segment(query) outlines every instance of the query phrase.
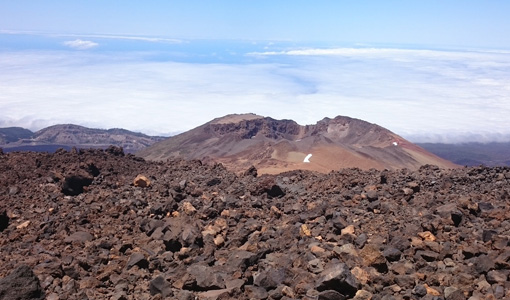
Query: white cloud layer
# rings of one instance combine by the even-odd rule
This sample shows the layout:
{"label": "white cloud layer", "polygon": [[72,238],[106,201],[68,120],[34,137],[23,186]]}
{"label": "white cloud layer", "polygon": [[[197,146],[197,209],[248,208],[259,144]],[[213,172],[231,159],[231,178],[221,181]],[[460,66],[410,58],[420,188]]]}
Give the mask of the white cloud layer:
{"label": "white cloud layer", "polygon": [[64,45],[77,50],[86,50],[94,48],[98,46],[100,44],[90,41],[83,40],[79,39],[78,39],[71,41],[67,41],[63,42],[63,46]]}
{"label": "white cloud layer", "polygon": [[120,127],[152,134],[168,134],[188,130],[225,114],[251,112],[276,118],[294,119],[301,124],[311,124],[325,117],[345,115],[376,123],[416,142],[510,141],[510,53],[503,51],[448,51],[385,49],[306,49],[283,52],[252,53],[260,62],[249,64],[215,64],[163,62],[146,61],[142,54],[107,54],[83,52],[24,52],[0,53],[0,127],[21,126],[34,130],[57,123],[73,123],[91,127],[105,128]]}
{"label": "white cloud layer", "polygon": [[174,39],[157,37],[138,36],[124,35],[111,35],[102,34],[98,35],[58,35],[61,36],[73,36],[78,37],[93,38],[108,39],[129,40],[139,41],[152,42],[174,43],[176,44],[183,43],[183,41],[178,39]]}

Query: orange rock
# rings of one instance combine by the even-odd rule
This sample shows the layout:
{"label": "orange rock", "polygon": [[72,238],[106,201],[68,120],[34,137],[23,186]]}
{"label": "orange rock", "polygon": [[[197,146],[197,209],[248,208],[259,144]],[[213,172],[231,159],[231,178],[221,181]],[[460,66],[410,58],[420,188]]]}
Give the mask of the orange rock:
{"label": "orange rock", "polygon": [[303,236],[311,236],[311,232],[307,226],[306,224],[302,224],[300,228],[300,235]]}
{"label": "orange rock", "polygon": [[196,212],[196,208],[189,202],[187,202],[187,201],[183,203],[181,208],[183,212],[189,215],[194,214],[192,213]]}
{"label": "orange rock", "polygon": [[275,214],[277,216],[281,216],[282,214],[282,212],[275,206],[271,206],[270,211],[271,209],[271,212]]}
{"label": "orange rock", "polygon": [[325,249],[319,246],[314,245],[314,246],[310,247],[312,248],[310,249],[313,254],[317,255],[321,255],[325,253],[326,251]]}
{"label": "orange rock", "polygon": [[436,237],[429,231],[424,231],[426,232],[422,232],[418,233],[418,237],[419,235],[423,240],[428,241],[435,241],[436,239]]}
{"label": "orange rock", "polygon": [[370,278],[369,273],[359,267],[354,267],[351,271],[351,272],[361,284],[366,284],[369,280]]}
{"label": "orange rock", "polygon": [[355,231],[355,229],[353,225],[350,225],[346,227],[341,230],[341,235],[350,234],[354,235]]}
{"label": "orange rock", "polygon": [[30,223],[30,221],[26,221],[22,223],[19,225],[15,227],[18,229],[22,229],[28,227],[28,226]]}
{"label": "orange rock", "polygon": [[216,246],[221,246],[223,245],[225,241],[223,237],[224,236],[218,235],[213,239],[213,240]]}
{"label": "orange rock", "polygon": [[411,245],[414,247],[418,247],[423,245],[424,243],[422,239],[418,237],[413,237],[415,236],[411,237]]}
{"label": "orange rock", "polygon": [[141,188],[149,187],[151,183],[149,179],[146,177],[142,175],[138,175],[134,180],[133,183],[135,187],[143,187]]}
{"label": "orange rock", "polygon": [[424,284],[425,287],[427,291],[427,295],[428,294],[435,296],[440,296],[441,294],[440,292],[435,289],[430,287],[426,284]]}

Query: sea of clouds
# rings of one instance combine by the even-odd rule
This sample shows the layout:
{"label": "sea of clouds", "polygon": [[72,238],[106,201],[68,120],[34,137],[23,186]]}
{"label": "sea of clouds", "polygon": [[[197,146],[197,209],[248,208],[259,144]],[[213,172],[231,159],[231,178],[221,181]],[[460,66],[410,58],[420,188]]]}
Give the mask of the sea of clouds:
{"label": "sea of clouds", "polygon": [[61,41],[56,49],[0,49],[0,127],[19,126],[34,130],[60,123],[71,123],[98,128],[124,128],[149,134],[167,135],[186,131],[225,114],[250,112],[279,119],[292,119],[301,124],[312,124],[325,117],[344,115],[361,119],[381,125],[406,138],[418,142],[510,141],[510,52],[478,49],[442,50],[383,48],[305,48],[271,49],[270,44],[263,50],[236,52],[239,61],[226,63],[213,57],[229,54],[212,52],[208,62],[165,59],[154,60],[154,51],[131,51],[127,50],[100,51],[106,39],[80,37]]}

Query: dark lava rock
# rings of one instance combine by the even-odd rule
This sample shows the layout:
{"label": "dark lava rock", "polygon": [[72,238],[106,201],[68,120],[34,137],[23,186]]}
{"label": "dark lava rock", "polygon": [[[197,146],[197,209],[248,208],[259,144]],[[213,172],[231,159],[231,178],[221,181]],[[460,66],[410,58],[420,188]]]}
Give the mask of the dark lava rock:
{"label": "dark lava rock", "polygon": [[497,231],[493,230],[483,230],[482,235],[482,240],[483,242],[487,242],[492,241],[494,236],[497,235]]}
{"label": "dark lava rock", "polygon": [[123,149],[122,147],[112,146],[114,145],[110,146],[106,149],[105,148],[105,152],[113,155],[114,156],[124,156],[125,154]]}
{"label": "dark lava rock", "polygon": [[214,178],[210,180],[205,184],[210,187],[213,186],[217,185],[221,183],[221,179],[219,178]]}
{"label": "dark lava rock", "polygon": [[321,292],[320,292],[318,296],[318,300],[343,300],[347,299],[347,297],[340,293],[334,290],[326,290]]}
{"label": "dark lava rock", "polygon": [[481,255],[475,259],[475,264],[474,264],[476,272],[480,274],[485,274],[491,270],[495,268],[495,263],[493,259],[492,259],[487,255]]}
{"label": "dark lava rock", "polygon": [[369,190],[366,195],[368,200],[372,202],[372,201],[376,201],[378,199],[378,195],[376,190]]}
{"label": "dark lava rock", "polygon": [[266,289],[267,290],[275,289],[278,285],[284,282],[284,281],[287,277],[287,275],[284,269],[269,269],[271,270],[263,271],[254,275],[254,285],[262,287]]}
{"label": "dark lava rock", "polygon": [[209,290],[222,289],[226,287],[224,278],[223,274],[216,271],[210,267],[205,265],[194,265],[188,268],[188,272],[194,279],[194,284],[187,288],[198,291],[204,291]]}
{"label": "dark lava rock", "polygon": [[167,282],[163,276],[157,276],[157,277],[153,279],[150,283],[149,288],[151,295],[161,294],[163,297],[167,297],[172,295],[171,285],[168,281]]}
{"label": "dark lava rock", "polygon": [[128,261],[126,266],[128,269],[136,265],[137,266],[140,268],[141,268],[145,269],[149,267],[149,263],[148,261],[142,253],[136,252],[130,256],[129,261]]}
{"label": "dark lava rock", "polygon": [[268,295],[268,293],[264,288],[256,286],[251,285],[247,285],[246,287],[245,285],[245,290],[246,294],[249,298],[247,299],[258,299],[262,300],[263,299],[267,299]]}
{"label": "dark lava rock", "polygon": [[4,210],[0,215],[0,232],[3,232],[9,225],[10,218],[7,216],[7,212]]}
{"label": "dark lava rock", "polygon": [[384,273],[388,271],[387,262],[386,258],[384,257],[383,253],[381,253],[377,246],[368,244],[361,250],[360,255],[363,259],[367,265],[371,266],[378,270],[380,272]]}
{"label": "dark lava rock", "polygon": [[417,257],[420,257],[429,262],[430,262],[438,260],[439,256],[439,254],[435,252],[426,250],[424,251],[417,251],[416,254]]}
{"label": "dark lava rock", "polygon": [[64,239],[64,242],[69,243],[75,242],[84,243],[87,241],[91,241],[93,238],[93,237],[90,233],[82,231],[78,231],[70,235]]}
{"label": "dark lava rock", "polygon": [[0,299],[19,300],[27,300],[44,299],[44,293],[41,288],[38,278],[37,278],[29,267],[24,265],[18,267],[6,277],[0,279]]}
{"label": "dark lava rock", "polygon": [[415,286],[412,291],[412,294],[418,296],[418,297],[422,297],[426,295],[427,294],[427,290],[424,285],[419,284]]}
{"label": "dark lava rock", "polygon": [[387,247],[383,252],[383,256],[389,261],[391,262],[400,260],[402,253],[401,251],[393,247]]}
{"label": "dark lava rock", "polygon": [[276,185],[272,185],[270,189],[266,190],[268,196],[271,197],[275,198],[276,197],[281,197],[285,195],[285,193],[280,186]]}
{"label": "dark lava rock", "polygon": [[243,174],[243,176],[257,177],[258,173],[257,174],[257,170],[254,166],[250,166]]}
{"label": "dark lava rock", "polygon": [[463,292],[459,290],[456,290],[448,295],[445,299],[448,300],[465,300],[467,299]]}
{"label": "dark lava rock", "polygon": [[319,278],[317,282],[316,287],[318,291],[334,290],[340,293],[345,296],[349,297],[353,297],[356,293],[360,287],[360,283],[358,281],[353,275],[346,265],[342,263],[338,263],[326,269],[321,273],[319,274]]}
{"label": "dark lava rock", "polygon": [[[5,280],[21,265],[29,265],[41,283],[33,298],[64,299],[97,299],[101,300],[142,299],[358,299],[388,300],[397,299],[506,299],[510,293],[508,282],[510,271],[510,205],[510,167],[482,167],[445,170],[429,165],[416,170],[375,170],[345,169],[324,174],[305,171],[293,171],[278,175],[255,176],[256,169],[245,175],[234,174],[219,166],[196,161],[171,160],[163,162],[149,162],[118,150],[76,150],[55,153],[13,152],[0,155],[0,275],[4,293],[8,293],[13,287],[5,288]],[[61,193],[64,177],[81,176],[94,180],[81,193],[71,197]],[[150,188],[143,189],[133,186],[133,180],[140,173],[152,178]],[[31,283],[16,285],[15,289],[30,287]],[[0,299],[15,299],[9,295]]]}
{"label": "dark lava rock", "polygon": [[231,267],[238,269],[244,270],[248,267],[256,263],[260,257],[261,257],[262,253],[257,254],[252,252],[242,250],[238,250],[231,253],[229,257],[228,264]]}
{"label": "dark lava rock", "polygon": [[75,175],[71,175],[73,176],[69,176],[65,177],[65,180],[62,189],[62,193],[65,195],[71,196],[75,196],[80,194],[84,192],[84,187],[89,185],[93,182],[93,178],[91,176]]}

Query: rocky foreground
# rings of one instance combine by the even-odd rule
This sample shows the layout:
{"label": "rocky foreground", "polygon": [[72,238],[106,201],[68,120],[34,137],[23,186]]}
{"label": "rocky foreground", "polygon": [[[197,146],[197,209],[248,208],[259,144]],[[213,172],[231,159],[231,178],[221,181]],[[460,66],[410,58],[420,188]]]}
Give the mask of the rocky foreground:
{"label": "rocky foreground", "polygon": [[240,175],[229,172],[221,165],[206,166],[199,161],[146,162],[117,148],[103,150],[59,151],[55,154],[19,153],[0,154],[0,299],[349,299],[510,299],[510,208],[510,169],[481,167],[446,170],[427,165],[416,171],[362,171],[358,169],[346,169],[328,174],[294,171],[274,176],[257,176],[253,168]]}

